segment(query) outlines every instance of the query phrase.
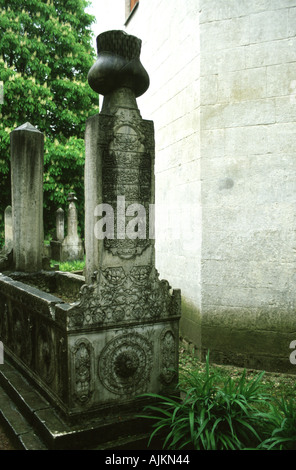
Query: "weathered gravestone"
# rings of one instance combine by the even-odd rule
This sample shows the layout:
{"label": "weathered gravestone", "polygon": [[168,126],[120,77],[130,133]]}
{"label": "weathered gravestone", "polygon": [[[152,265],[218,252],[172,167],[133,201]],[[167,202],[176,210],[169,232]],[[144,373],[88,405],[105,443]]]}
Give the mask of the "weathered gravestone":
{"label": "weathered gravestone", "polygon": [[[149,85],[149,78],[140,61],[141,40],[120,31],[108,31],[97,37],[98,57],[89,74],[89,82],[92,88],[104,96],[103,111],[87,120],[85,137],[86,151],[85,174],[85,225],[86,277],[77,302],[67,303],[60,298],[20,282],[0,274],[0,340],[4,341],[6,353],[42,392],[60,415],[53,418],[50,408],[34,411],[34,418],[40,427],[45,427],[52,447],[76,445],[90,445],[90,439],[101,441],[122,433],[138,432],[144,426],[137,420],[137,432],[134,417],[146,402],[146,398],[139,400],[139,395],[147,393],[168,393],[176,384],[178,377],[178,343],[181,296],[179,290],[172,290],[167,281],[161,280],[155,267],[154,229],[154,133],[153,122],[142,119],[135,98],[145,92]],[[52,273],[55,281],[60,274]]]}
{"label": "weathered gravestone", "polygon": [[11,169],[12,191],[13,238],[13,260],[16,271],[30,272],[42,270],[43,245],[43,178],[44,158],[43,154],[44,140],[43,134],[28,122],[12,131],[10,135],[11,143]]}
{"label": "weathered gravestone", "polygon": [[70,192],[67,199],[69,203],[68,211],[67,224],[67,235],[62,243],[62,261],[75,260],[80,260],[84,258],[84,249],[82,241],[78,234],[78,216],[75,201],[77,199],[74,193]]}
{"label": "weathered gravestone", "polygon": [[50,245],[51,255],[51,259],[58,261],[62,261],[62,245],[64,238],[64,210],[60,207],[56,212],[56,238],[55,240],[51,240]]}
{"label": "weathered gravestone", "polygon": [[7,206],[4,213],[5,234],[5,243],[4,248],[7,253],[10,252],[13,248],[13,231],[12,212],[12,208],[11,206]]}
{"label": "weathered gravestone", "polygon": [[[177,380],[178,358],[178,325],[180,313],[180,290],[172,291],[167,281],[159,280],[155,265],[154,240],[149,237],[149,228],[154,226],[153,214],[154,196],[154,133],[153,122],[142,119],[135,98],[144,93],[149,85],[149,78],[139,59],[141,46],[140,40],[121,31],[110,31],[97,36],[98,59],[89,72],[89,85],[104,97],[102,112],[88,119],[86,126],[85,196],[86,204],[85,226],[86,232],[86,283],[80,303],[72,308],[69,318],[69,327],[78,333],[71,336],[72,347],[76,350],[75,361],[77,371],[81,356],[90,358],[93,353],[96,358],[97,374],[91,378],[91,359],[89,363],[89,373],[83,384],[75,376],[75,382],[80,385],[75,394],[81,397],[81,404],[93,401],[103,404],[122,403],[134,400],[137,395],[144,392],[159,392],[173,386]],[[81,339],[81,332],[91,330],[97,332],[90,337]]]}
{"label": "weathered gravestone", "polygon": [[64,211],[60,207],[56,212],[56,240],[52,240],[50,244],[51,250],[51,258],[58,261],[63,261],[84,260],[84,248],[83,243],[78,233],[78,215],[75,203],[77,199],[74,192],[70,192],[67,199],[69,203],[67,221],[67,237],[64,236]]}
{"label": "weathered gravestone", "polygon": [[56,212],[56,240],[62,242],[64,239],[64,212],[62,208],[59,208]]}

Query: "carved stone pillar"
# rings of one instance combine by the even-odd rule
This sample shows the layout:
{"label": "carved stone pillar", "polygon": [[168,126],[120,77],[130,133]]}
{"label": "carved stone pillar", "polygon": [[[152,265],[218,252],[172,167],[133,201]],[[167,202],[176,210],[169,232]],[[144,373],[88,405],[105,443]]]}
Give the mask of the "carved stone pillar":
{"label": "carved stone pillar", "polygon": [[44,142],[44,135],[28,122],[23,125],[13,130],[10,135],[11,145],[11,172],[12,194],[13,236],[13,259],[16,271],[32,272],[40,271],[42,267],[43,243],[43,176],[44,158],[43,154]]}
{"label": "carved stone pillar", "polygon": [[[152,121],[143,120],[137,105],[136,98],[145,92],[149,85],[149,78],[140,61],[141,40],[120,31],[109,31],[97,37],[98,59],[89,72],[89,84],[96,91],[105,96],[101,114],[89,118],[86,125],[85,206],[86,284],[83,288],[80,301],[68,311],[68,327],[71,334],[73,357],[73,376],[77,374],[81,336],[84,336],[83,349],[86,358],[88,384],[84,383],[85,395],[81,394],[81,390],[73,390],[73,397],[80,397],[80,401],[76,399],[77,406],[102,405],[132,401],[140,393],[162,391],[176,382],[178,365],[178,325],[180,314],[180,290],[171,291],[168,281],[160,280],[155,266],[154,245],[154,129]],[[76,379],[72,383],[82,383]]]}
{"label": "carved stone pillar", "polygon": [[[132,259],[153,265],[154,261],[154,240],[149,239],[149,226],[153,227],[154,221],[149,219],[149,205],[154,205],[154,131],[153,122],[142,120],[135,97],[144,93],[149,85],[149,78],[139,59],[141,44],[140,40],[121,31],[109,31],[97,37],[98,59],[90,71],[88,77],[90,85],[97,92],[104,95],[102,112],[88,120],[86,128],[85,198],[86,202],[86,218],[85,222],[87,229],[85,240],[86,254],[86,280],[90,282],[94,272],[99,270],[104,266],[108,267],[118,263],[113,257],[118,257],[122,260]],[[113,232],[103,239],[99,217],[105,208],[110,210],[111,206],[114,216]],[[131,238],[136,235],[132,228],[136,215],[133,204],[141,204],[140,225],[140,238]],[[112,224],[110,211],[106,216],[108,221]]]}

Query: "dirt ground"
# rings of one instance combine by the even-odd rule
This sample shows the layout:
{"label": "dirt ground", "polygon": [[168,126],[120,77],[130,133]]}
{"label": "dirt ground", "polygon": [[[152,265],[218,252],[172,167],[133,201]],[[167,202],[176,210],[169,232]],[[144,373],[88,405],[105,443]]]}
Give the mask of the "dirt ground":
{"label": "dirt ground", "polygon": [[0,451],[3,450],[16,450],[12,442],[8,436],[6,431],[1,423],[0,424]]}

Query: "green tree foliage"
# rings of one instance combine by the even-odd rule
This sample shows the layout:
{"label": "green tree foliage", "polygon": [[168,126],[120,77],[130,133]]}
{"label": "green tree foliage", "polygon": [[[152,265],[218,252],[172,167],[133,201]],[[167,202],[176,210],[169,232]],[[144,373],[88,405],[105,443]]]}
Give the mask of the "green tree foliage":
{"label": "green tree foliage", "polygon": [[82,229],[84,196],[83,192],[84,140],[85,121],[90,115],[98,112],[98,95],[92,91],[87,82],[87,74],[95,59],[95,52],[91,45],[92,37],[91,26],[95,18],[85,12],[89,2],[85,0],[0,0],[0,79],[4,86],[4,102],[0,106],[0,218],[0,239],[3,238],[3,215],[5,207],[11,203],[10,172],[10,131],[28,121],[45,135],[44,213],[45,234],[55,227],[55,211],[60,207],[67,209],[67,196],[70,191],[75,191],[78,199],[79,223]]}

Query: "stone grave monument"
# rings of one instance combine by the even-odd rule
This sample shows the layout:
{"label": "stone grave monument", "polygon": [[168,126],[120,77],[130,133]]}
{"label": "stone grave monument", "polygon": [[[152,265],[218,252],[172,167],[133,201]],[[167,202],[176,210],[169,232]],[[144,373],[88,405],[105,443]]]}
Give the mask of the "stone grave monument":
{"label": "stone grave monument", "polygon": [[[146,393],[168,393],[176,384],[178,377],[178,351],[179,321],[181,313],[181,292],[171,288],[166,280],[160,280],[155,265],[154,226],[154,129],[152,121],[142,119],[136,99],[149,88],[149,76],[140,61],[141,40],[122,31],[107,31],[97,37],[98,59],[89,72],[88,80],[91,87],[105,98],[101,113],[87,119],[85,136],[86,155],[85,168],[85,242],[86,256],[85,283],[81,287],[79,299],[69,303],[54,294],[44,293],[6,275],[0,275],[0,336],[8,356],[42,393],[50,405],[27,406],[27,410],[34,411],[32,418],[44,431],[48,447],[55,448],[89,445],[91,441],[103,443],[108,439],[143,430],[143,424],[135,418],[135,413],[140,412],[147,401],[142,395]],[[0,384],[13,381],[10,375],[0,371]]]}
{"label": "stone grave monument", "polygon": [[0,259],[0,269],[3,270],[13,268],[17,271],[28,272],[38,271],[42,269],[43,257],[43,181],[44,156],[43,154],[44,144],[44,135],[28,122],[13,130],[10,136],[11,164],[12,206],[7,207],[5,213],[5,246]]}
{"label": "stone grave monument", "polygon": [[[103,405],[125,403],[134,400],[137,395],[144,392],[159,392],[175,384],[178,365],[178,325],[180,313],[180,290],[171,291],[168,281],[159,280],[155,266],[154,239],[149,238],[149,227],[154,225],[151,208],[154,204],[154,135],[153,122],[142,120],[135,98],[144,93],[149,85],[149,78],[139,59],[141,46],[140,40],[121,31],[110,31],[97,36],[98,58],[88,75],[89,85],[97,92],[105,96],[101,113],[90,118],[86,125],[85,197],[86,203],[85,225],[86,229],[86,284],[83,289],[81,301],[69,311],[69,326],[72,330],[71,343],[78,361],[81,356],[89,358],[89,375],[82,385],[76,378],[73,382],[79,384],[79,389],[75,390],[76,396],[81,396],[81,406],[91,402]],[[91,378],[91,355],[96,356],[97,374]],[[90,330],[92,334],[81,339],[81,333]],[[104,221],[107,231],[100,231]]]}
{"label": "stone grave monument", "polygon": [[78,215],[75,203],[77,199],[74,192],[70,192],[67,198],[69,204],[67,218],[67,237],[64,236],[65,229],[64,216],[64,210],[60,207],[56,212],[56,239],[51,241],[50,245],[51,251],[51,258],[57,261],[61,261],[84,260],[84,245],[78,233]]}
{"label": "stone grave monument", "polygon": [[67,235],[62,242],[62,252],[61,261],[80,260],[84,258],[84,249],[82,241],[78,234],[78,218],[77,209],[75,203],[76,199],[75,193],[70,192],[67,199],[69,203],[67,219]]}
{"label": "stone grave monument", "polygon": [[11,252],[13,248],[13,233],[12,212],[12,208],[11,206],[7,206],[4,213],[5,234],[5,243],[4,248],[7,253]]}
{"label": "stone grave monument", "polygon": [[51,259],[58,261],[61,261],[62,257],[62,245],[64,238],[64,210],[60,207],[56,212],[56,239],[50,241],[50,247]]}
{"label": "stone grave monument", "polygon": [[43,179],[44,157],[43,153],[44,145],[44,135],[28,122],[11,132],[11,165],[12,199],[13,239],[14,243],[13,250],[13,260],[16,271],[38,271],[42,269],[43,247],[44,240],[43,227]]}

